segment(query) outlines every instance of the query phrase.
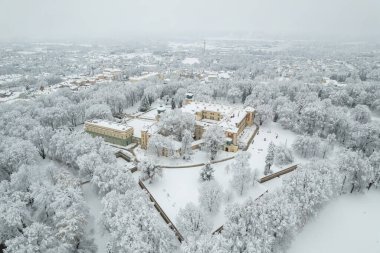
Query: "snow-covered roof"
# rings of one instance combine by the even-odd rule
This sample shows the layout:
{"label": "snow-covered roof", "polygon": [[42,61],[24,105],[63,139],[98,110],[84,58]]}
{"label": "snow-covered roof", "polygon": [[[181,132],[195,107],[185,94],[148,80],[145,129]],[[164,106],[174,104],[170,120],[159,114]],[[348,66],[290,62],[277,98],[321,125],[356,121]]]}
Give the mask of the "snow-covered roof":
{"label": "snow-covered roof", "polygon": [[230,77],[229,73],[225,72],[222,72],[218,74],[218,77],[222,79],[229,79]]}
{"label": "snow-covered roof", "polygon": [[188,57],[186,58],[181,62],[184,64],[192,65],[195,64],[199,64],[200,62],[198,58],[192,58]]}
{"label": "snow-covered roof", "polygon": [[220,121],[208,119],[204,119],[195,122],[200,126],[207,127],[214,124],[218,124],[220,126],[226,131],[237,133],[238,131],[238,124],[246,117],[248,112],[254,112],[255,110],[254,108],[250,107],[243,108],[238,106],[232,106],[216,104],[200,102],[193,102],[185,105],[181,108],[183,112],[187,112],[193,114],[204,111],[219,112],[223,118]]}
{"label": "snow-covered roof", "polygon": [[226,117],[225,117],[220,121],[219,126],[220,126],[226,131],[237,133],[238,131],[238,124],[246,117],[247,113],[246,111],[234,110],[233,113]]}
{"label": "snow-covered roof", "polygon": [[226,105],[216,104],[201,102],[193,102],[183,106],[181,109],[184,112],[186,112],[194,114],[197,112],[200,112],[205,110],[209,111],[218,112],[222,114],[223,115],[228,114],[234,109],[231,107]]}
{"label": "snow-covered roof", "polygon": [[84,123],[95,125],[102,127],[111,129],[121,131],[127,131],[133,128],[125,124],[123,124],[106,120],[99,119],[95,119],[93,120],[87,121]]}
{"label": "snow-covered roof", "polygon": [[141,131],[145,129],[147,129],[151,126],[157,123],[155,121],[140,119],[135,118],[137,119],[132,119],[128,121],[127,122],[126,124],[131,127],[133,127],[134,131],[134,137],[139,138],[141,138]]}

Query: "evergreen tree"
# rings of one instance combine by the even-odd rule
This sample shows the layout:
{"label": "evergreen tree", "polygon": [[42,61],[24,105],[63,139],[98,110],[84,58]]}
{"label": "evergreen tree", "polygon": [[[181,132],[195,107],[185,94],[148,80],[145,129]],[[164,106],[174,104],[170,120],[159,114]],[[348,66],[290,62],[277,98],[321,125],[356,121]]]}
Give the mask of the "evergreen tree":
{"label": "evergreen tree", "polygon": [[201,170],[200,177],[202,181],[209,181],[213,179],[214,177],[214,170],[211,166],[211,164],[209,161]]}
{"label": "evergreen tree", "polygon": [[265,166],[264,175],[267,175],[271,173],[271,171],[270,169],[274,162],[274,156],[275,146],[273,142],[270,142],[269,144],[267,156],[266,155],[265,161],[266,165]]}
{"label": "evergreen tree", "polygon": [[144,112],[145,112],[150,108],[150,104],[149,100],[147,96],[144,96],[141,101],[139,109],[139,111]]}
{"label": "evergreen tree", "polygon": [[176,104],[173,98],[172,97],[171,104],[171,108],[174,110],[176,108]]}

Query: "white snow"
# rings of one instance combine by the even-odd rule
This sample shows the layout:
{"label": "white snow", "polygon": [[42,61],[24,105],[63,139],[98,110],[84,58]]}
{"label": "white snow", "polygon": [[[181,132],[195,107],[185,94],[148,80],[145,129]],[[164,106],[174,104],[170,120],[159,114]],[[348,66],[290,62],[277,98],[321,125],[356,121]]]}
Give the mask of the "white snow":
{"label": "white snow", "polygon": [[127,120],[126,124],[131,127],[133,127],[134,131],[134,132],[133,136],[137,138],[141,138],[141,130],[145,128],[148,128],[157,122],[151,120],[137,119],[132,119],[128,121]]}
{"label": "white snow", "polygon": [[[176,217],[180,209],[185,207],[187,203],[191,202],[198,205],[199,192],[199,188],[202,182],[200,180],[200,171],[202,167],[194,167],[192,168],[164,169],[162,178],[152,184],[145,183],[148,189],[175,225],[176,223]],[[226,220],[224,213],[225,208],[229,204],[241,203],[250,197],[255,199],[266,192],[267,188],[262,184],[256,183],[255,186],[250,188],[248,192],[241,197],[232,190],[233,194],[232,200],[227,203],[224,201],[218,213],[209,215],[209,220],[212,225],[212,232],[224,224]],[[214,164],[213,167],[215,171],[214,175],[216,180],[221,186],[223,190],[231,189],[230,182],[232,176],[231,172],[227,173],[225,170],[225,166],[231,162],[231,160],[222,163]]]}
{"label": "white snow", "polygon": [[100,222],[101,216],[101,212],[103,208],[100,197],[97,194],[94,187],[90,182],[86,184],[82,185],[83,194],[84,194],[85,201],[89,209],[89,213],[90,215],[89,220],[88,218],[89,223],[87,228],[90,233],[93,233],[94,242],[97,247],[97,252],[101,253],[103,252],[107,252],[106,246],[109,239],[109,235],[107,231],[103,228]]}
{"label": "white snow", "polygon": [[87,124],[97,125],[98,126],[107,128],[120,131],[126,131],[130,129],[131,129],[131,127],[124,124],[119,123],[106,120],[94,119],[96,120],[86,121]]}
{"label": "white snow", "polygon": [[132,81],[139,81],[155,76],[159,74],[158,72],[152,72],[139,76],[135,76],[129,77],[129,80]]}
{"label": "white snow", "polygon": [[380,221],[379,217],[380,211],[380,191],[372,191],[362,195],[356,194],[343,196],[329,204],[325,207],[315,219],[306,225],[302,232],[298,235],[288,251],[288,253],[356,253],[360,252],[371,253],[376,253],[380,252]]}
{"label": "white snow", "polygon": [[[265,158],[267,154],[267,150],[270,142],[272,141],[275,145],[286,144],[289,148],[295,140],[298,135],[288,130],[283,129],[279,124],[271,122],[265,125],[260,126],[259,132],[254,138],[254,142],[252,143],[247,151],[251,153],[250,162],[252,168],[256,169],[260,176],[262,176],[264,171],[265,165]],[[300,162],[304,160],[300,158],[293,153],[294,157],[294,163],[280,167],[275,165],[271,168],[274,172],[291,166]]]}
{"label": "white snow", "polygon": [[184,64],[192,65],[195,64],[199,64],[200,62],[198,58],[194,58],[189,57],[185,58],[182,62]]}

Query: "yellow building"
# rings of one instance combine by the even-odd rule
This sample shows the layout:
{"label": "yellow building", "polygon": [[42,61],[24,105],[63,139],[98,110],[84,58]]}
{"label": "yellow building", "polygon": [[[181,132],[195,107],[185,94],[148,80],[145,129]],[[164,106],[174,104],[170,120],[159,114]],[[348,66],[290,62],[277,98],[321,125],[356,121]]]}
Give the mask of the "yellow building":
{"label": "yellow building", "polygon": [[[195,141],[201,140],[204,133],[210,125],[219,125],[224,131],[226,139],[223,147],[223,151],[234,152],[238,151],[238,140],[239,136],[247,126],[252,126],[254,121],[255,111],[254,109],[250,107],[242,108],[225,105],[197,102],[193,102],[193,93],[187,93],[183,102],[182,111],[195,115],[195,122],[194,137]],[[158,131],[156,123],[148,128],[141,129],[141,138],[140,143],[142,149],[147,149],[148,147],[149,138]],[[157,122],[160,117],[156,117]]]}
{"label": "yellow building", "polygon": [[122,124],[105,120],[93,120],[85,122],[85,131],[94,136],[99,136],[103,138],[107,142],[123,146],[126,146],[132,143],[133,133],[133,128],[124,124]]}
{"label": "yellow building", "polygon": [[226,142],[223,148],[225,151],[232,152],[236,152],[238,149],[238,137],[247,126],[252,126],[254,118],[255,112],[253,108],[249,107],[243,108],[245,109],[223,105],[207,103],[197,102],[193,102],[193,95],[190,93],[186,93],[186,98],[183,103],[182,111],[190,113],[195,115],[196,123],[194,135],[195,140],[201,139],[205,131],[210,125],[217,124],[224,130],[226,138]]}

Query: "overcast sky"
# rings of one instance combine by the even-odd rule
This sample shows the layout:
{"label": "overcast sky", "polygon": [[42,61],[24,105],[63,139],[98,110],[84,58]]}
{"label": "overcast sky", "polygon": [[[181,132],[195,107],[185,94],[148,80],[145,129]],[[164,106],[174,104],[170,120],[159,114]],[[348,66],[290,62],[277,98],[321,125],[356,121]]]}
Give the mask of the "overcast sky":
{"label": "overcast sky", "polygon": [[148,37],[172,35],[171,36],[191,34],[192,35],[211,36],[217,33],[241,32],[239,34],[251,34],[264,33],[269,35],[294,36],[309,38],[325,38],[375,39],[380,40],[380,0],[106,0],[0,0],[0,40],[29,39],[58,39],[131,38],[143,35]]}

